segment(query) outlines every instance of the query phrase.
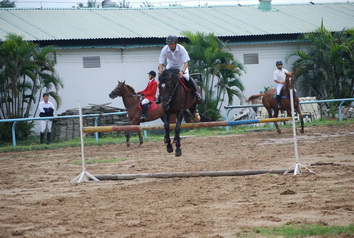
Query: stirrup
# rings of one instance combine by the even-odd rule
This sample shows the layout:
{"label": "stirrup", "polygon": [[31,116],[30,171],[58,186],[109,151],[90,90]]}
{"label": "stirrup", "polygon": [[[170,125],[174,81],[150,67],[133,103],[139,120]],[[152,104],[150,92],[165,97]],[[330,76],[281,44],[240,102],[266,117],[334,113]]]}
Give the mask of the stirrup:
{"label": "stirrup", "polygon": [[144,122],[147,118],[147,116],[142,114],[140,117],[140,120],[144,120]]}
{"label": "stirrup", "polygon": [[280,103],[277,104],[277,105],[279,109],[282,108],[282,104]]}
{"label": "stirrup", "polygon": [[159,97],[155,99],[155,103],[158,104],[162,103],[161,102],[161,101],[160,97]]}

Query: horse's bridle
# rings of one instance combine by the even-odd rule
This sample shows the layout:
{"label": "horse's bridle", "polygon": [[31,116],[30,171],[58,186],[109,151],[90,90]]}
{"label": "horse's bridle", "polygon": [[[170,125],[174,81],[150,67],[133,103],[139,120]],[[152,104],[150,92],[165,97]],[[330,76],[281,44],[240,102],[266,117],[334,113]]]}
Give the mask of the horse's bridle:
{"label": "horse's bridle", "polygon": [[[161,96],[161,100],[163,101],[167,101],[167,105],[169,105],[177,89],[179,82],[177,79],[177,83],[173,84],[172,85],[172,81],[171,79],[171,84],[169,85],[170,89],[171,92],[172,90],[172,93],[168,96]],[[165,84],[167,83],[162,83]]]}

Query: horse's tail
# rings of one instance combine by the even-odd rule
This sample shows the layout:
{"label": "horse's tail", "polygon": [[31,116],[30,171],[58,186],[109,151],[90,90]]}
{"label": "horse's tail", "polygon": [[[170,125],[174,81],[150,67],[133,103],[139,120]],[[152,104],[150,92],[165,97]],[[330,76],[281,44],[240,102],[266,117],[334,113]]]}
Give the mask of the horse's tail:
{"label": "horse's tail", "polygon": [[249,103],[247,102],[251,102],[251,103],[256,100],[258,100],[263,97],[265,93],[261,94],[259,94],[253,95],[248,98],[247,98],[244,96],[243,95],[245,102]]}

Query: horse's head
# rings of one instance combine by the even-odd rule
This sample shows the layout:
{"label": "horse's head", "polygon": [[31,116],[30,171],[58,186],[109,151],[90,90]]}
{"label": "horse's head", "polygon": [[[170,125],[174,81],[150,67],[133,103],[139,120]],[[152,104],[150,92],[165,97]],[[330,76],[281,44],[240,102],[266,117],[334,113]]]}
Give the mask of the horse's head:
{"label": "horse's head", "polygon": [[170,107],[170,103],[175,93],[178,82],[178,78],[179,70],[171,69],[169,70],[164,70],[162,74],[159,77],[159,91],[161,99],[161,103],[163,108],[163,110],[167,111]]}
{"label": "horse's head", "polygon": [[125,81],[122,82],[118,81],[118,84],[114,89],[109,95],[110,98],[113,99],[117,97],[118,96],[123,96],[125,84]]}
{"label": "horse's head", "polygon": [[292,72],[287,72],[286,75],[285,84],[285,88],[286,90],[293,89],[294,87],[294,79],[295,81],[294,73]]}

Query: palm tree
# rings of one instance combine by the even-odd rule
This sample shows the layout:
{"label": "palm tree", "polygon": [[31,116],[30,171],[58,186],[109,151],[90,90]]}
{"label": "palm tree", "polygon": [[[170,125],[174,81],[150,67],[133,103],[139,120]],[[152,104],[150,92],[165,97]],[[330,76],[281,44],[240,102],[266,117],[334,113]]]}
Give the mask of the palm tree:
{"label": "palm tree", "polygon": [[305,94],[315,96],[319,99],[324,99],[353,97],[354,75],[354,71],[353,67],[354,61],[354,29],[345,30],[334,33],[327,31],[322,22],[320,29],[319,27],[314,33],[304,34],[303,39],[310,42],[311,46],[306,51],[298,50],[293,51],[287,58],[287,59],[294,56],[298,58],[294,63],[293,66],[297,78],[301,77],[300,88]]}
{"label": "palm tree", "polygon": [[[56,75],[54,67],[56,63],[54,56],[57,50],[50,46],[42,48],[31,42],[26,41],[20,36],[11,34],[6,37],[6,41],[0,43],[0,118],[24,118],[29,117],[32,105],[39,99],[43,90],[53,96],[57,103],[57,109],[61,101],[57,92],[59,88],[63,86],[60,78]],[[26,127],[25,130],[31,130],[31,127]],[[27,135],[30,133],[23,133]]]}
{"label": "palm tree", "polygon": [[226,43],[217,38],[213,33],[207,35],[203,33],[198,32],[194,34],[188,31],[186,31],[181,33],[189,39],[189,43],[183,43],[183,44],[189,53],[191,59],[189,63],[191,74],[195,78],[196,78],[204,93],[204,99],[202,104],[199,108],[200,112],[206,116],[210,117],[214,120],[221,118],[220,111],[226,95],[228,98],[228,105],[232,104],[235,95],[242,100],[242,92],[245,88],[239,78],[244,70],[243,65],[235,59],[233,54],[227,49]]}

